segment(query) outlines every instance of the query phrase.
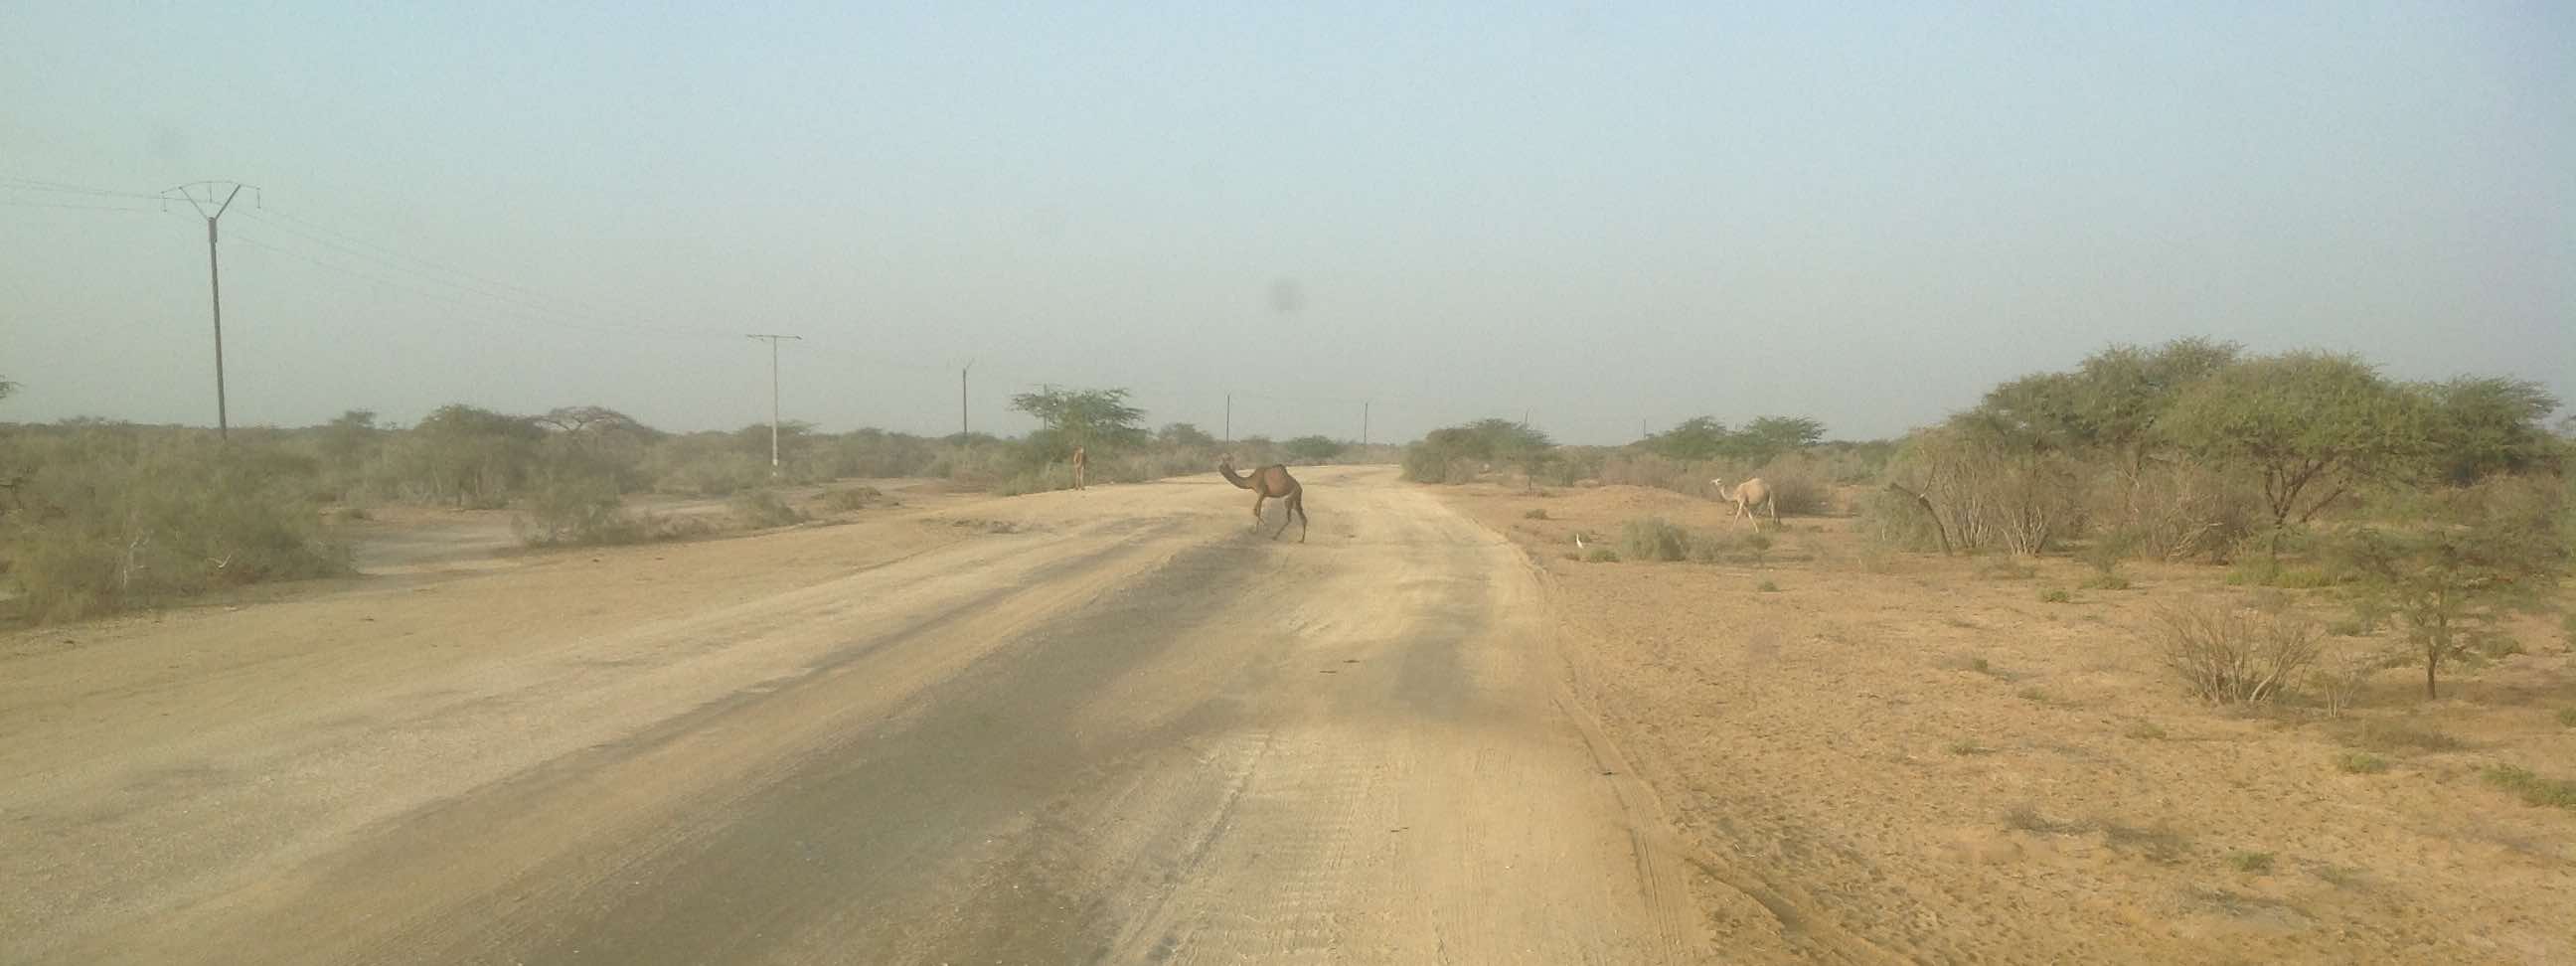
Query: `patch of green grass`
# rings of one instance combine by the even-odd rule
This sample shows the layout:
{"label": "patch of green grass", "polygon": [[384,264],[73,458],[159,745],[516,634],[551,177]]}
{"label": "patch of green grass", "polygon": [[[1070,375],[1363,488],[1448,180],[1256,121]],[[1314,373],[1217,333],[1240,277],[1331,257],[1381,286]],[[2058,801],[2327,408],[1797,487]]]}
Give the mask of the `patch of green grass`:
{"label": "patch of green grass", "polygon": [[1780,592],[1780,588],[1775,582],[1766,579],[1756,586],[1756,591],[1764,593],[1775,593]]}
{"label": "patch of green grass", "polygon": [[2037,597],[2042,603],[2072,603],[2072,595],[2068,590],[2061,588],[2051,588],[2041,592]]}
{"label": "patch of green grass", "polygon": [[2556,719],[2559,724],[2567,727],[2576,728],[2576,707],[2567,707],[2559,710],[2556,714]]}
{"label": "patch of green grass", "polygon": [[2123,731],[2124,737],[2139,740],[2162,740],[2168,737],[2167,732],[2159,726],[2151,722],[2140,721],[2133,723]]}
{"label": "patch of green grass", "polygon": [[1585,562],[1596,563],[1612,563],[1619,562],[1621,558],[1618,552],[1606,546],[1591,548],[1584,558]]}
{"label": "patch of green grass", "polygon": [[2037,687],[2025,687],[2016,692],[2018,697],[2043,705],[2053,705],[2058,703],[2056,698],[2047,692]]}
{"label": "patch of green grass", "polygon": [[2115,573],[2104,573],[2088,577],[2078,585],[2079,589],[2116,591],[2129,589],[2132,585],[2126,577]]}
{"label": "patch of green grass", "polygon": [[2576,809],[2576,781],[2543,777],[2519,766],[2501,765],[2487,768],[2482,776],[2488,783],[2515,794],[2528,805]]}
{"label": "patch of green grass", "polygon": [[1949,753],[1960,756],[1971,756],[1993,754],[1998,750],[1970,740],[1962,740],[1951,743],[1947,748]]}
{"label": "patch of green grass", "polygon": [[1524,512],[1522,516],[1526,519],[1539,520],[1544,520],[1549,518],[1549,514],[1545,508],[1533,508]]}
{"label": "patch of green grass", "polygon": [[2238,850],[2229,853],[2227,860],[2230,866],[2241,872],[2251,874],[2267,874],[2273,870],[2275,863],[2272,853]]}
{"label": "patch of green grass", "polygon": [[2389,761],[2378,755],[2361,751],[2344,751],[2335,758],[2337,769],[2348,774],[2377,774],[2386,772],[2389,768]]}

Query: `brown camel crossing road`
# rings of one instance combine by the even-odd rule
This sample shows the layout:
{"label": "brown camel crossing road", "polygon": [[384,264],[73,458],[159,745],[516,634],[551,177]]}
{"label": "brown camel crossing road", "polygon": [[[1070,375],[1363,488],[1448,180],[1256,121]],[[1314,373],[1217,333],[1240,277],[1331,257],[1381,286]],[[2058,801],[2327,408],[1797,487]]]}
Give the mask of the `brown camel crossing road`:
{"label": "brown camel crossing road", "polygon": [[958,504],[735,540],[557,555],[462,576],[380,578],[276,601],[0,637],[0,962],[495,963],[1640,963],[1701,961],[1706,941],[1658,824],[1560,686],[1543,588],[1514,548],[1379,468],[1311,470],[1313,542],[1272,542],[1245,521],[1239,491],[1216,477]]}

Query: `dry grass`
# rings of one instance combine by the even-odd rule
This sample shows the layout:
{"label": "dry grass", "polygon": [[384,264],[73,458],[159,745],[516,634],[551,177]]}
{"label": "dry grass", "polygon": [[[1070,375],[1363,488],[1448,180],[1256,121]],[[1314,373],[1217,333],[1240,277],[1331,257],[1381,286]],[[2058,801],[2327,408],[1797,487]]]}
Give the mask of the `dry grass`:
{"label": "dry grass", "polygon": [[[1652,516],[1697,533],[1739,534],[1743,526],[1711,502],[1630,487],[1574,488],[1547,502],[1548,521],[1521,518],[1538,501],[1480,485],[1442,495],[1548,559],[1576,689],[1672,808],[1690,846],[1717,855],[1779,855],[1776,885],[1833,901],[1788,899],[1796,915],[1876,943],[1902,961],[2081,961],[2202,962],[2483,961],[2496,946],[2535,950],[2561,939],[2562,856],[2576,849],[2576,821],[2449,778],[2477,761],[2525,761],[2532,777],[2505,772],[2495,789],[2545,798],[2569,733],[2549,724],[2576,683],[2576,654],[2552,647],[2466,669],[2447,700],[2416,711],[2417,673],[2377,662],[2384,640],[2315,636],[2313,669],[2264,690],[2281,697],[2214,711],[2176,680],[2159,651],[2163,609],[2239,613],[2259,626],[2345,616],[2339,595],[2227,589],[2220,566],[2152,561],[2123,563],[2130,591],[2083,595],[2077,609],[2034,603],[2041,588],[2068,586],[2096,571],[2063,556],[1966,558],[1890,551],[1878,567],[1855,562],[1866,520],[1803,521],[1763,573],[1727,567],[1592,568],[1553,561],[1575,530],[1615,532],[1620,521]],[[2511,629],[2526,642],[2552,637],[2557,618],[2535,616]],[[1911,915],[1979,925],[1918,932],[1888,926]],[[2272,856],[2269,873],[2234,872],[2232,850]],[[1744,593],[1763,578],[1800,589],[1794,596]],[[2111,908],[2166,910],[2149,922],[2102,915]],[[2176,904],[2176,896],[2209,895],[2221,880],[2234,898]],[[2286,924],[2248,933],[2247,916]],[[1890,897],[1889,881],[1924,884]],[[2350,666],[2349,688],[2326,681]]]}

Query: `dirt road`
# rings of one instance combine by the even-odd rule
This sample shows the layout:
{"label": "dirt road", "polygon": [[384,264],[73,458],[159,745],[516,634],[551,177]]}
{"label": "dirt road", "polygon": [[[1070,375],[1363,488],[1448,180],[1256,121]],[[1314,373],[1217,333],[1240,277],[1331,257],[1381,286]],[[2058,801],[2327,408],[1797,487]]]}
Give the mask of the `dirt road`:
{"label": "dirt road", "polygon": [[1014,963],[1133,962],[1639,963],[1701,961],[1709,947],[1656,817],[1560,682],[1541,588],[1516,549],[1382,469],[1308,471],[1313,541],[1271,543],[1246,532],[1248,495],[1211,479],[979,502],[879,521],[715,542],[552,556],[508,571],[358,586],[295,600],[0,637],[0,962]]}

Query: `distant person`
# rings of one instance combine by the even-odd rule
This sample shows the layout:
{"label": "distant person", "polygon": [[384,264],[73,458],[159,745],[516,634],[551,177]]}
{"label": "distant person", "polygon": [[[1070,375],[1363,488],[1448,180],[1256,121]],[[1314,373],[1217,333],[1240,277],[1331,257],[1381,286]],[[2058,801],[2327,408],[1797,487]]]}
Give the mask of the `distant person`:
{"label": "distant person", "polygon": [[1084,447],[1077,446],[1073,449],[1070,459],[1074,489],[1079,490],[1085,489],[1085,479],[1087,464],[1087,453]]}

